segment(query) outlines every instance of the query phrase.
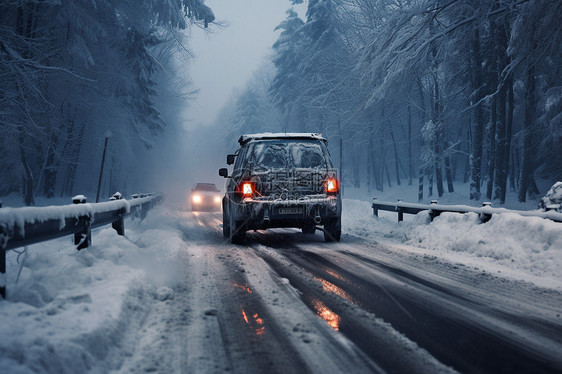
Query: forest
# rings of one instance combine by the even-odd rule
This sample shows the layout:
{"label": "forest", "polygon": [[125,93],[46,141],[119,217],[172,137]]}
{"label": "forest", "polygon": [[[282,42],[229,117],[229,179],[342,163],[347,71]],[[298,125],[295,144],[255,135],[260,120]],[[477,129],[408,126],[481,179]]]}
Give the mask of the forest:
{"label": "forest", "polygon": [[470,200],[491,199],[504,204],[507,190],[514,192],[521,203],[538,194],[537,180],[562,181],[562,4],[559,0],[411,0],[309,0],[305,19],[291,9],[287,11],[287,17],[277,28],[281,34],[273,46],[270,59],[222,114],[221,120],[230,124],[240,133],[266,130],[320,132],[328,138],[344,185],[376,191],[406,183],[419,185],[418,200],[454,191],[455,183],[470,183]]}
{"label": "forest", "polygon": [[109,191],[126,191],[142,184],[142,179],[150,176],[144,161],[152,156],[149,151],[164,133],[175,134],[180,126],[176,109],[190,100],[189,81],[178,82],[183,76],[179,73],[191,57],[184,30],[189,27],[206,27],[216,19],[211,9],[204,4],[204,0],[148,1],[121,0],[1,0],[0,5],[0,161],[0,196],[21,191],[26,205],[33,205],[35,196],[55,197],[95,190],[105,139],[109,137],[106,172]]}
{"label": "forest", "polygon": [[[274,29],[279,35],[265,64],[223,109],[217,121],[228,128],[230,144],[234,134],[270,131],[319,132],[326,136],[344,186],[381,191],[402,184],[419,185],[419,200],[453,191],[458,183],[470,184],[470,200],[491,199],[503,204],[509,190],[522,202],[539,194],[538,181],[562,181],[562,0],[308,0],[306,15],[298,15],[291,6],[304,0],[288,0],[286,19]],[[192,55],[188,45],[190,27],[214,28],[215,14],[202,0],[149,1],[121,0],[1,0],[0,5],[0,194],[21,193],[27,205],[33,205],[35,196],[66,196],[95,189],[104,141],[109,140],[106,168],[108,191],[128,191],[141,185],[152,173],[145,160],[155,157],[152,148],[182,131],[178,108],[193,100],[195,89],[183,73]]]}

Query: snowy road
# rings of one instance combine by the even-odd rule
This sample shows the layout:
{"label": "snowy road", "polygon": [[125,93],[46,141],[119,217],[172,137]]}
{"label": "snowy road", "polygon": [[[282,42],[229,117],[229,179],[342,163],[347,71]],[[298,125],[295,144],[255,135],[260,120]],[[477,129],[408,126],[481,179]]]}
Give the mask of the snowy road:
{"label": "snowy road", "polygon": [[178,221],[187,249],[185,255],[185,280],[145,318],[133,356],[125,360],[120,371],[150,371],[153,364],[158,361],[158,372],[269,372],[491,372],[550,372],[562,370],[562,320],[559,315],[562,303],[559,291],[543,289],[529,283],[505,279],[490,273],[442,261],[428,255],[413,255],[345,234],[340,243],[325,243],[321,234],[308,235],[289,229],[249,233],[246,246],[233,246],[221,236],[221,214],[178,212]]}

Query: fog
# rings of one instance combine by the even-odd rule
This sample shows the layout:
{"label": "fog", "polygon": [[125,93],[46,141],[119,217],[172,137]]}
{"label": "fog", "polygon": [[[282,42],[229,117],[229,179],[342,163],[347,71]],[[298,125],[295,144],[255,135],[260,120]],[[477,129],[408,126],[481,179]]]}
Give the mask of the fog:
{"label": "fog", "polygon": [[237,141],[241,134],[233,127],[232,120],[229,116],[237,96],[244,91],[254,75],[271,57],[271,47],[279,35],[279,31],[274,31],[275,27],[281,23],[286,16],[285,12],[291,7],[305,16],[306,5],[291,6],[291,2],[287,0],[275,0],[265,2],[261,0],[246,0],[233,2],[228,0],[208,0],[204,3],[211,7],[217,18],[216,22],[208,28],[193,27],[188,31],[189,49],[193,56],[189,63],[189,68],[183,72],[192,84],[192,88],[195,93],[189,97],[181,111],[181,118],[175,120],[182,122],[182,130],[170,138],[162,139],[160,147],[163,157],[153,166],[157,173],[147,186],[149,190],[165,191],[172,201],[187,201],[186,197],[194,184],[199,182],[214,183],[223,192],[226,180],[218,175],[218,169],[226,166],[226,154],[235,152],[238,145]]}
{"label": "fog", "polygon": [[114,193],[165,192],[171,202],[182,202],[194,182],[211,182],[223,189],[225,181],[216,174],[227,154],[235,151],[240,134],[271,131],[318,132],[325,136],[344,188],[371,194],[408,186],[419,192],[419,202],[465,190],[476,206],[483,200],[494,200],[503,205],[508,198],[523,202],[540,198],[556,180],[562,180],[562,76],[560,72],[562,53],[562,3],[545,0],[522,2],[506,0],[498,10],[495,1],[460,1],[442,9],[433,1],[405,2],[350,0],[291,1],[287,0],[183,0],[178,3],[154,1],[142,9],[133,2],[106,3],[69,1],[32,3],[11,2],[0,6],[0,75],[4,84],[0,87],[0,196],[19,196],[22,205],[80,194],[96,196],[106,132],[110,130],[100,194],[104,200]]}

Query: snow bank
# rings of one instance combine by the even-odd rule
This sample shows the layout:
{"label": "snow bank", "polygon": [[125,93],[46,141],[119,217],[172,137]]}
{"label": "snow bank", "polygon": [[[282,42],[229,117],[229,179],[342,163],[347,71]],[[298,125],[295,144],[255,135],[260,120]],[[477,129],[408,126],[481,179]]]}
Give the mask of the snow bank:
{"label": "snow bank", "polygon": [[397,223],[397,212],[380,212],[380,218],[373,216],[370,202],[344,199],[342,224],[344,233],[349,233],[371,240],[407,244],[401,247],[410,252],[430,254],[451,262],[467,264],[496,273],[500,271],[506,275],[550,287],[562,288],[562,224],[537,217],[525,217],[511,213],[494,214],[488,223],[482,224],[477,214],[473,213],[460,214],[454,213],[443,213],[431,222],[427,212],[421,212],[415,216],[405,215],[405,222]]}
{"label": "snow bank", "polygon": [[[175,225],[162,209],[158,208],[142,222],[127,222],[127,237],[118,236],[110,227],[93,231],[93,247],[77,251],[69,238],[65,238],[31,246],[27,254],[9,250],[7,258],[7,286],[8,300],[0,302],[0,348],[0,372],[19,373],[39,372],[50,373],[105,372],[118,369],[128,349],[112,349],[117,345],[126,345],[124,339],[138,328],[150,310],[153,299],[158,299],[174,284],[183,278],[183,270],[178,257],[184,249],[184,243],[178,231],[172,229]],[[18,282],[18,273],[23,262],[23,268]]]}
{"label": "snow bank", "polygon": [[562,212],[562,182],[556,182],[550,189],[544,197],[540,200],[538,208],[545,210],[549,208],[552,208]]}

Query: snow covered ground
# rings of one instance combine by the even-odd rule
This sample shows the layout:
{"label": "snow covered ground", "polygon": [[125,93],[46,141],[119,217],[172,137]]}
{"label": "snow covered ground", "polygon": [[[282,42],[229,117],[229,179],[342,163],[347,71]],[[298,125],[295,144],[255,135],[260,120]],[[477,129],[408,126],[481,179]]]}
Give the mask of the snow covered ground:
{"label": "snow covered ground", "polygon": [[[522,217],[516,214],[494,214],[490,222],[482,224],[475,213],[463,214],[448,213],[438,216],[431,224],[428,213],[422,212],[415,216],[404,214],[404,222],[397,222],[397,213],[383,211],[379,211],[379,218],[373,216],[370,201],[367,193],[350,190],[347,195],[361,199],[347,199],[344,208],[343,232],[382,242],[403,244],[397,248],[406,251],[434,256],[455,263],[459,263],[488,271],[550,288],[562,289],[562,223],[533,217]],[[417,192],[411,185],[383,192],[372,192],[379,200],[392,201],[401,198],[408,202],[417,202]],[[467,200],[468,186],[458,185],[456,193],[446,194],[439,200],[439,204],[460,204],[478,207],[486,200],[476,201]],[[504,206],[492,203],[493,207],[503,207],[516,210],[533,210],[537,209],[539,199],[520,203],[516,200],[513,192]],[[423,204],[428,204],[432,198],[426,198]]]}
{"label": "snow covered ground", "polygon": [[[184,214],[168,203],[153,210],[143,222],[126,220],[125,225],[126,237],[120,237],[109,227],[95,230],[92,235],[93,247],[76,252],[70,237],[7,252],[7,301],[0,301],[0,373],[22,373],[133,372],[144,371],[173,372],[175,365],[149,361],[151,356],[160,357],[175,344],[166,343],[168,322],[158,316],[164,313],[171,298],[178,297],[173,291],[186,281],[186,274],[190,274],[188,284],[190,309],[212,317],[215,310],[207,308],[209,293],[205,291],[195,292],[193,286],[208,275],[192,259],[205,258],[198,244],[205,239],[195,223],[185,227]],[[481,224],[475,214],[443,214],[431,223],[426,213],[405,217],[405,221],[397,224],[396,213],[381,212],[380,218],[373,217],[367,195],[357,199],[348,198],[344,202],[343,233],[342,242],[357,237],[384,244],[393,251],[422,256],[431,256],[455,266],[459,265],[481,270],[502,277],[560,291],[562,287],[562,224],[538,218],[525,218],[512,214],[495,215],[489,223]],[[201,335],[204,331],[196,326],[193,313],[185,317],[186,334]],[[405,188],[399,197],[395,190],[378,196],[382,200],[393,200],[397,197],[414,202]],[[254,272],[251,278],[268,278],[267,273]],[[535,202],[524,207],[513,203],[511,207],[521,209],[532,207]],[[182,342],[192,349],[198,349],[191,343]],[[349,190],[347,196],[360,195]],[[455,204],[466,200],[453,200]],[[139,346],[147,350],[139,352]]]}

